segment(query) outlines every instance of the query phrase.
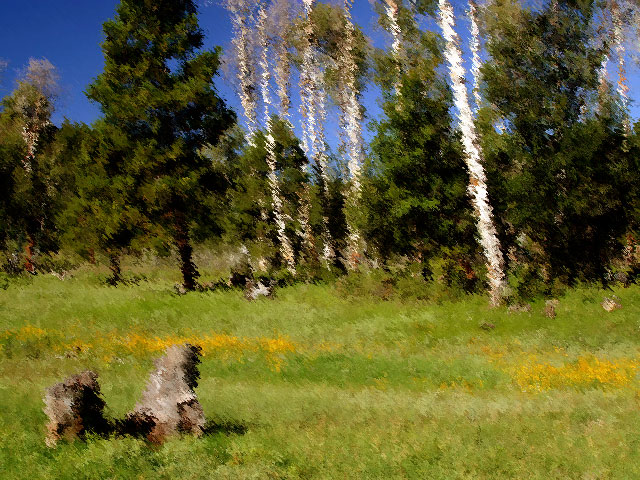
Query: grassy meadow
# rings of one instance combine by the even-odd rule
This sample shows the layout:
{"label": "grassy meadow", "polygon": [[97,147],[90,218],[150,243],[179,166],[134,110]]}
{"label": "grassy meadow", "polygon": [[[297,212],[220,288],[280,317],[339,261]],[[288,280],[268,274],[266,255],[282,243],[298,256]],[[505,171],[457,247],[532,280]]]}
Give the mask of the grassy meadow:
{"label": "grassy meadow", "polygon": [[[79,272],[64,282],[50,275],[14,279],[0,291],[0,478],[141,479],[347,478],[494,479],[633,479],[640,476],[640,287],[616,288],[614,293],[587,287],[570,291],[560,298],[555,319],[543,315],[544,301],[533,303],[531,311],[509,312],[506,307],[490,310],[485,297],[471,296],[451,301],[419,301],[388,294],[384,299],[336,285],[298,285],[277,290],[276,298],[247,302],[240,291],[204,292],[175,295],[171,276],[152,276],[134,286],[108,287],[94,274]],[[110,416],[123,416],[138,400],[155,359],[168,344],[186,341],[199,343],[204,352],[197,394],[214,429],[202,438],[178,437],[159,447],[134,438],[90,438],[87,442],[61,443],[52,450],[45,446],[44,388],[86,368],[97,371]],[[605,295],[617,294],[624,308],[608,313],[599,305]]]}

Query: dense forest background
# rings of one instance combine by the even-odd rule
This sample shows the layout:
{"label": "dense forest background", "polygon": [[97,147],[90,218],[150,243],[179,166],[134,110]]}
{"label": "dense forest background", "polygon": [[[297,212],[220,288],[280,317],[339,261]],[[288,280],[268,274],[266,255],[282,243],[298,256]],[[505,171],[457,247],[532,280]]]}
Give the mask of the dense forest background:
{"label": "dense forest background", "polygon": [[[448,0],[375,3],[380,27],[390,32],[388,49],[375,48],[351,16],[352,1],[325,3],[308,0],[226,0],[235,35],[229,52],[203,50],[204,34],[198,24],[198,5],[192,0],[121,0],[113,19],[104,23],[104,69],[86,89],[86,96],[101,108],[101,118],[89,126],[67,120],[59,127],[51,123],[58,93],[56,68],[47,59],[31,59],[13,92],[1,101],[0,126],[0,263],[6,276],[65,272],[84,262],[109,265],[112,285],[128,281],[120,260],[149,254],[174,259],[182,274],[182,289],[213,288],[262,279],[282,284],[298,281],[328,281],[351,272],[382,272],[390,282],[439,283],[459,292],[488,292],[493,304],[553,295],[577,283],[633,282],[640,272],[640,125],[630,118],[626,60],[634,58],[640,22],[640,4],[630,0],[524,2],[496,0],[464,4],[473,69],[464,70],[454,10]],[[229,274],[204,285],[194,258],[194,247],[230,256]],[[372,83],[380,88],[383,115],[366,125],[362,93]],[[222,74],[236,88],[242,108],[230,110],[214,87],[214,79]],[[329,140],[328,123],[338,122],[341,134],[337,142]],[[296,137],[293,122],[300,122],[301,139]],[[366,128],[371,129],[371,141],[365,143]]]}

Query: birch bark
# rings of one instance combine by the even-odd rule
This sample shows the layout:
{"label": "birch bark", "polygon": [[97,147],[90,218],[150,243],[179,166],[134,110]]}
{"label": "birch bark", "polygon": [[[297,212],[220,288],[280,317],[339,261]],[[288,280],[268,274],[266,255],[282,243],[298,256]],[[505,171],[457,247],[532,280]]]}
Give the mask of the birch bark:
{"label": "birch bark", "polygon": [[345,22],[346,27],[343,50],[341,58],[342,92],[340,104],[341,114],[341,131],[346,152],[350,184],[346,192],[345,207],[345,213],[348,233],[347,238],[347,250],[346,267],[354,270],[363,260],[363,240],[356,224],[356,215],[361,193],[361,170],[364,156],[362,130],[362,116],[358,98],[356,82],[356,75],[357,65],[354,57],[355,39],[355,28],[351,15],[352,0],[344,0]]}
{"label": "birch bark", "polygon": [[[326,93],[319,54],[312,42],[313,34],[313,26],[311,15],[313,10],[314,0],[303,0],[305,21],[304,30],[303,62],[300,73],[300,86],[301,98],[300,113],[302,118],[303,140],[303,148],[308,158],[313,160],[317,167],[320,174],[322,185],[322,194],[326,202],[329,198],[328,183],[328,169],[325,142],[324,126],[326,121]],[[329,229],[327,216],[323,214],[322,250],[321,259],[327,267],[335,256],[332,239]],[[307,222],[302,228],[310,228]],[[308,248],[312,247],[311,242],[307,242]],[[306,236],[311,239],[310,233]],[[307,196],[309,192],[305,192]]]}
{"label": "birch bark", "polygon": [[291,243],[285,230],[286,226],[283,215],[283,208],[276,168],[275,141],[272,132],[272,124],[270,114],[271,98],[269,90],[270,79],[269,56],[269,42],[267,37],[266,28],[267,15],[264,5],[260,2],[257,17],[257,35],[258,43],[261,49],[260,65],[261,69],[261,91],[264,107],[264,121],[266,132],[265,136],[268,171],[268,181],[272,199],[272,207],[279,245],[280,253],[287,268],[294,276],[296,273],[294,253]]}
{"label": "birch bark", "polygon": [[486,181],[486,177],[482,162],[478,141],[465,83],[465,70],[462,64],[462,56],[459,46],[459,38],[454,29],[455,23],[453,9],[448,0],[439,0],[439,23],[446,42],[445,57],[449,64],[449,71],[454,97],[454,103],[457,108],[469,178],[468,190],[474,208],[480,243],[483,249],[487,265],[491,304],[495,306],[499,304],[504,294],[505,282],[505,277],[503,269],[503,257],[493,218],[492,208],[489,202]]}

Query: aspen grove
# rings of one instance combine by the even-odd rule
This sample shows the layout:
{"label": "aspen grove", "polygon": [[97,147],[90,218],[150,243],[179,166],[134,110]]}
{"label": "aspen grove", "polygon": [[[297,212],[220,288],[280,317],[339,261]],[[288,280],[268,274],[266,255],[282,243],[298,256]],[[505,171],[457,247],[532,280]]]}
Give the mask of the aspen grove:
{"label": "aspen grove", "polygon": [[[197,15],[209,5],[191,0],[121,0],[113,18],[103,25],[104,68],[86,88],[86,96],[101,110],[93,125],[51,121],[58,97],[59,72],[47,59],[31,59],[0,108],[0,267],[9,276],[57,273],[85,264],[105,264],[113,285],[129,282],[123,259],[147,256],[172,259],[181,271],[180,292],[243,285],[275,285],[333,280],[356,273],[386,272],[394,283],[407,278],[460,292],[485,294],[493,307],[556,294],[580,283],[633,283],[640,273],[640,125],[632,114],[633,91],[628,76],[637,69],[640,4],[633,0],[562,1],[488,0],[369,0],[376,15],[369,24],[357,24],[353,0],[221,0],[232,33],[226,46],[207,50]],[[225,272],[203,274],[197,262],[204,250],[226,259]],[[216,86],[225,81],[237,94],[235,113]],[[7,65],[0,59],[0,76]]]}

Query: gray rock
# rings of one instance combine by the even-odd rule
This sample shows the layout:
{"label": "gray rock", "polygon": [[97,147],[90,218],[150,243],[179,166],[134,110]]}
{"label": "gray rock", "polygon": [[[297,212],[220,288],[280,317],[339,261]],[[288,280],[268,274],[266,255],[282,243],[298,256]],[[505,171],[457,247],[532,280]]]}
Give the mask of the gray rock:
{"label": "gray rock", "polygon": [[258,297],[263,296],[267,298],[273,298],[273,287],[270,285],[265,285],[260,280],[257,284],[252,281],[248,281],[246,286],[245,295],[246,300],[256,300]]}
{"label": "gray rock", "polygon": [[606,296],[601,304],[601,305],[605,311],[610,312],[622,308],[622,304],[620,302],[617,296],[612,296],[611,298]]}
{"label": "gray rock", "polygon": [[559,300],[556,299],[546,300],[545,305],[544,312],[546,317],[551,318],[555,318],[556,316],[556,308],[559,304]]}
{"label": "gray rock", "polygon": [[85,434],[90,432],[103,435],[109,432],[111,425],[105,418],[103,413],[105,402],[101,397],[100,388],[97,379],[98,375],[91,371],[84,371],[48,388],[45,393],[44,401],[45,405],[44,411],[48,418],[46,444],[51,447],[55,446],[58,440],[65,439],[69,441],[79,438],[84,438]]}
{"label": "gray rock", "polygon": [[205,421],[203,410],[198,400],[194,389],[197,385],[199,374],[197,366],[200,361],[201,349],[197,346],[187,344],[170,346],[163,356],[155,361],[156,369],[151,375],[141,399],[136,405],[134,409],[127,417],[128,430],[133,432],[137,428],[144,429],[147,439],[155,443],[161,443],[168,437],[181,432],[200,436],[203,432]]}

